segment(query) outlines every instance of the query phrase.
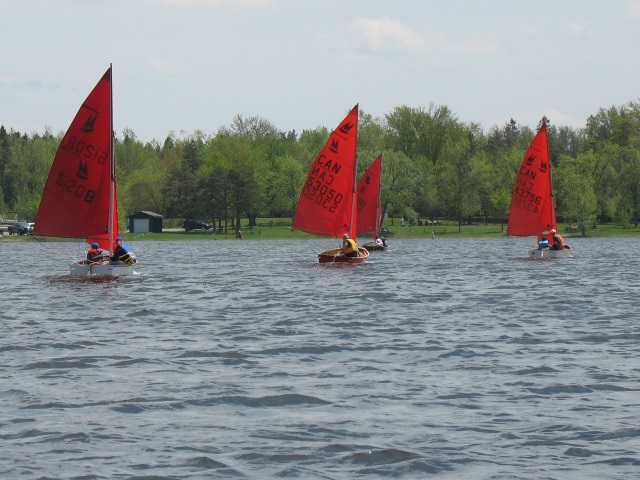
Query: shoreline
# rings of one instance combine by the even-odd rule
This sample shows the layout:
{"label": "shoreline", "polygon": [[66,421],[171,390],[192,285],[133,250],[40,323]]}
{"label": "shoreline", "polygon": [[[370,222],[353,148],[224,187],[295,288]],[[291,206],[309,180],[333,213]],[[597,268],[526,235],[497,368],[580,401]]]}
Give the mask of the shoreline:
{"label": "shoreline", "polygon": [[[322,240],[334,238],[329,236],[316,236],[293,230],[289,227],[276,226],[272,227],[242,228],[243,240],[235,239],[235,229],[229,233],[197,232],[192,231],[187,233],[183,229],[173,228],[163,229],[163,233],[141,233],[121,232],[121,236],[127,241],[175,241],[208,240],[214,241],[289,240],[311,239]],[[456,225],[446,224],[438,227],[418,226],[385,227],[391,231],[383,236],[390,241],[397,239],[436,239],[440,240],[472,238],[481,239],[489,239],[510,238],[506,233],[506,225],[465,225],[460,228]],[[567,232],[566,226],[559,226],[559,231],[567,241],[577,238],[593,238],[640,237],[640,227],[624,227],[606,224],[587,231],[585,237],[578,232],[572,231]],[[11,235],[5,234],[0,237],[0,242],[27,241],[50,242],[75,241],[73,239],[50,237],[34,237],[30,235]],[[361,243],[365,243],[374,236],[362,233],[359,237]],[[532,236],[523,238],[536,238]]]}

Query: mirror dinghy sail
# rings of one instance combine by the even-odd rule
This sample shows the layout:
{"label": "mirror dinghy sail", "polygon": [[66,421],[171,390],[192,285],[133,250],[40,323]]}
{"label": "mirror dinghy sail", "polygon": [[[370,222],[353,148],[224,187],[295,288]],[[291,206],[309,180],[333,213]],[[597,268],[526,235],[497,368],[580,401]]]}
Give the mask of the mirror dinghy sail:
{"label": "mirror dinghy sail", "polygon": [[[356,188],[356,155],[358,120],[358,105],[356,105],[333,132],[312,165],[306,181],[302,189],[293,219],[292,229],[315,235],[341,237],[345,234],[355,240],[357,233]],[[332,249],[318,254],[319,263],[363,263],[370,254],[366,249],[359,247],[356,257],[344,255],[341,248]]]}
{"label": "mirror dinghy sail", "polygon": [[[115,240],[119,235],[113,131],[112,70],[110,66],[81,106],[60,144],[46,182],[34,227],[34,235],[80,239],[86,240],[88,244],[97,243],[107,254],[115,250]],[[135,264],[103,262],[93,263],[83,260],[69,264],[72,275],[131,275],[135,269]]]}
{"label": "mirror dinghy sail", "polygon": [[[380,195],[381,177],[381,164],[382,158],[380,154],[376,159],[369,167],[358,184],[357,191],[357,233],[368,233],[377,236],[379,235],[382,218],[382,208]],[[387,247],[386,242],[383,244],[377,244],[374,240],[363,245],[368,251],[385,251]]]}
{"label": "mirror dinghy sail", "polygon": [[[553,199],[551,165],[549,157],[547,129],[547,120],[543,117],[541,127],[529,147],[517,174],[513,191],[508,223],[507,236],[538,236],[539,247],[529,252],[529,257],[540,258],[553,258],[570,256],[570,248],[567,244],[558,249],[553,248],[554,241],[552,232],[557,232],[556,210]],[[540,242],[545,238],[550,247],[541,246]]]}

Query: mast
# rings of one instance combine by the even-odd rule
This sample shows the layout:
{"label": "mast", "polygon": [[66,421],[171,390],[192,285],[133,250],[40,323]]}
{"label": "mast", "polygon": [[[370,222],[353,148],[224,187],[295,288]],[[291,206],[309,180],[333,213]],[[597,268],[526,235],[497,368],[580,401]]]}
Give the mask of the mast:
{"label": "mast", "polygon": [[109,199],[109,219],[108,228],[109,240],[112,254],[114,250],[114,231],[113,226],[114,222],[115,190],[115,167],[113,121],[113,94],[112,71],[112,64],[110,63],[109,71],[110,105],[110,126],[109,131],[110,139],[109,144],[110,170]]}
{"label": "mast", "polygon": [[550,155],[549,146],[547,125],[549,121],[546,116],[542,116],[542,122],[545,129],[546,147],[546,152],[548,161],[549,175],[549,187],[550,193],[551,213],[551,217],[550,221],[552,229],[557,229],[557,222],[555,202],[554,198],[553,189],[553,174]]}
{"label": "mast", "polygon": [[382,221],[381,214],[382,216],[381,201],[381,163],[382,153],[379,157],[380,159],[380,174],[378,177],[378,183],[376,205],[376,209],[375,228],[374,237],[380,233],[380,226]]}
{"label": "mast", "polygon": [[358,107],[356,118],[356,123],[355,140],[355,153],[353,173],[352,190],[352,200],[350,218],[349,233],[349,237],[355,240],[357,235],[356,214],[357,195],[356,191],[357,181],[357,144],[359,116],[359,105],[355,105]]}

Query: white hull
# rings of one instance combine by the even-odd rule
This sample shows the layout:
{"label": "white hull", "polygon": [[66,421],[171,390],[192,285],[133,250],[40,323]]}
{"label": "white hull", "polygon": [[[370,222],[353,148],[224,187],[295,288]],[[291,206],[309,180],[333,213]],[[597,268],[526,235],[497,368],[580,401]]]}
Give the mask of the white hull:
{"label": "white hull", "polygon": [[561,250],[543,249],[535,249],[530,251],[529,257],[534,258],[565,258],[571,256],[571,248],[566,248]]}
{"label": "white hull", "polygon": [[113,264],[94,264],[90,265],[85,263],[72,263],[70,266],[70,271],[71,275],[75,275],[84,276],[88,275],[107,276],[121,276],[132,275],[135,271],[136,265],[120,264],[115,265]]}

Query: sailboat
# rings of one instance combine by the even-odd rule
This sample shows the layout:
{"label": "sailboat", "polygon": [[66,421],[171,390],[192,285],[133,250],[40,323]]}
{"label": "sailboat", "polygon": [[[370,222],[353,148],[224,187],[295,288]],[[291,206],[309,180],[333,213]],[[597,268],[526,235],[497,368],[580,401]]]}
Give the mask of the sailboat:
{"label": "sailboat", "polygon": [[[358,105],[356,105],[333,132],[312,165],[306,181],[302,189],[292,223],[292,229],[316,235],[333,236],[341,239],[344,234],[355,240],[357,232],[356,189],[356,169],[357,157],[356,153],[358,121]],[[358,247],[358,256],[345,256],[340,248],[332,249],[318,254],[319,263],[363,263],[370,254],[366,249]]]}
{"label": "sailboat", "polygon": [[[371,233],[378,236],[381,222],[382,208],[380,197],[381,171],[381,154],[369,167],[358,184],[357,190],[357,233]],[[362,246],[369,251],[383,251],[387,248],[386,244],[381,245],[377,245],[375,241],[371,241]]]}
{"label": "sailboat", "polygon": [[[60,144],[46,182],[36,218],[33,235],[83,239],[89,244],[96,243],[106,252],[114,252],[114,240],[119,236],[113,132],[112,69],[111,64],[79,109]],[[135,269],[134,264],[91,263],[84,260],[69,264],[72,275],[131,275]]]}
{"label": "sailboat", "polygon": [[[539,240],[546,238],[549,244],[553,246],[552,230],[557,230],[556,210],[553,200],[551,166],[548,147],[546,117],[542,117],[542,125],[530,145],[518,171],[513,191],[507,231],[507,235],[514,236],[537,236]],[[552,258],[569,256],[570,247],[566,244],[564,249],[558,250],[540,247],[530,251],[529,256],[536,258]]]}

